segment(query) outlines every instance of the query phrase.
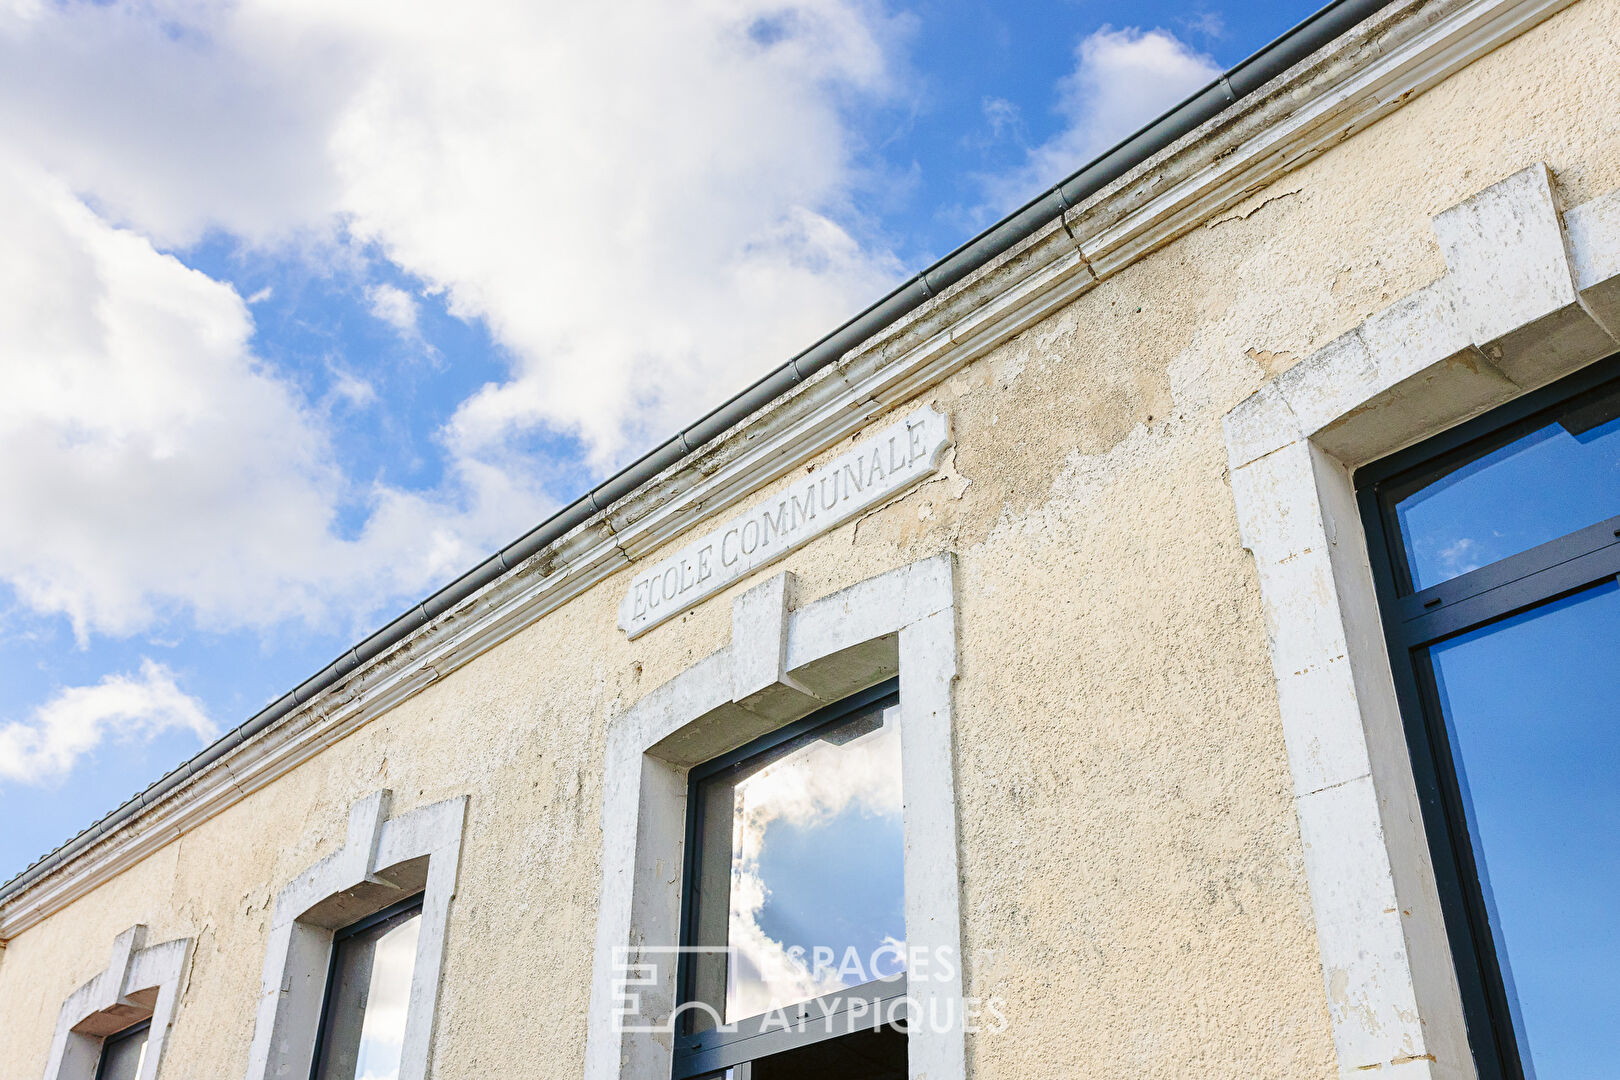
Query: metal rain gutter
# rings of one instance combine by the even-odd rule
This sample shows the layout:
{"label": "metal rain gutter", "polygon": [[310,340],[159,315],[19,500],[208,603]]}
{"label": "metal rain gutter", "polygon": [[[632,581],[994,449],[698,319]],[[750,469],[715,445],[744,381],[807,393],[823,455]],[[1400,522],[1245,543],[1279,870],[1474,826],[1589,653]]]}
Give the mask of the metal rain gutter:
{"label": "metal rain gutter", "polygon": [[117,828],[238,746],[401,641],[748,416],[1029,237],[1073,207],[1394,0],[1335,0],[1040,196],[976,236],[768,374],[360,642],[312,676],[51,853],[0,886],[0,904]]}

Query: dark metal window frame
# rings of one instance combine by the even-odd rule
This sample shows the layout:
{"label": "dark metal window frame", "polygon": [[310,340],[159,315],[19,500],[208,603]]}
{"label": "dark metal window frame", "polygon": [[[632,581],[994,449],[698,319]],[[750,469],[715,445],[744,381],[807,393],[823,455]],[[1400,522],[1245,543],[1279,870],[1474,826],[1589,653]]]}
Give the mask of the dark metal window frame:
{"label": "dark metal window frame", "polygon": [[[737,1022],[735,1031],[677,1032],[675,1038],[673,1080],[685,1080],[734,1069],[733,1080],[748,1080],[750,1061],[840,1036],[852,1030],[846,1021],[854,1000],[863,998],[871,1009],[864,1016],[886,1016],[894,1002],[906,996],[906,976],[902,974],[868,982],[840,993],[837,1008],[829,1010],[820,998],[792,1006],[795,1029],[783,1031],[773,1019],[771,1031],[762,1030],[770,1013]],[[898,700],[899,679],[892,678],[841,700],[764,735],[727,754],[692,768],[688,774],[686,834],[682,884],[680,942],[689,945],[698,896],[702,800],[697,797],[702,782],[810,732],[835,724],[864,709]],[[679,1006],[689,1005],[691,972],[685,954],[676,963]]]}
{"label": "dark metal window frame", "polygon": [[1414,593],[1395,503],[1462,465],[1552,423],[1557,415],[1613,392],[1620,375],[1620,356],[1614,356],[1356,472],[1354,479],[1395,685],[1450,946],[1461,991],[1468,1037],[1480,1080],[1524,1080],[1525,1073],[1468,827],[1467,811],[1427,650],[1434,644],[1498,622],[1620,576],[1620,516],[1613,517]]}
{"label": "dark metal window frame", "polygon": [[103,1040],[97,1061],[96,1080],[104,1080],[109,1048],[142,1035],[149,1035],[151,1020],[149,1018],[137,1022],[124,1029],[107,1036]]}
{"label": "dark metal window frame", "polygon": [[325,1042],[332,1023],[333,993],[335,986],[339,948],[341,943],[397,916],[413,910],[420,912],[423,906],[425,892],[419,892],[336,931],[330,945],[325,988],[310,1070],[311,1080],[316,1080],[321,1067]]}

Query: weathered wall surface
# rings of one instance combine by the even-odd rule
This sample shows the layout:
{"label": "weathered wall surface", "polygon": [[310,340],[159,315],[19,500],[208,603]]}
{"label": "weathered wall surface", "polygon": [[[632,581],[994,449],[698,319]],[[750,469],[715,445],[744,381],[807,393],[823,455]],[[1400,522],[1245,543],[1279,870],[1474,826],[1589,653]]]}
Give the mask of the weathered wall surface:
{"label": "weathered wall surface", "polygon": [[[1583,0],[1202,229],[1153,254],[923,396],[951,415],[956,446],[941,477],[788,556],[805,601],[942,550],[956,551],[961,575],[957,756],[968,992],[1006,998],[1009,1029],[968,1044],[976,1077],[1329,1077],[1336,1071],[1254,571],[1238,540],[1219,418],[1269,376],[1443,270],[1429,216],[1537,159],[1550,164],[1571,206],[1620,185],[1620,0]],[[604,736],[610,717],[728,640],[732,589],[629,643],[615,625],[623,572],[10,942],[0,957],[0,1076],[40,1076],[60,1001],[103,966],[115,933],[143,921],[153,942],[191,935],[196,950],[163,1070],[172,1079],[244,1073],[272,899],[291,876],[342,844],[348,802],[390,786],[396,813],[458,794],[471,796],[458,893],[452,914],[434,1057],[439,1078],[480,1078],[544,1059],[546,1076],[577,1075],[582,1061],[599,877],[599,807]]]}

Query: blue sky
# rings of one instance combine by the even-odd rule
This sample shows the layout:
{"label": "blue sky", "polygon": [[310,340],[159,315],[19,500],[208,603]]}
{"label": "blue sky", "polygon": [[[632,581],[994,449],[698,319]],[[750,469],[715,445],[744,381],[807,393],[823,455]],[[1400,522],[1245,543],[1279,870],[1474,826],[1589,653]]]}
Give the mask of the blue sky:
{"label": "blue sky", "polygon": [[1498,952],[1507,956],[1523,1040],[1540,1076],[1591,1080],[1610,1075],[1620,1041],[1612,1007],[1620,982],[1613,960],[1620,951],[1620,932],[1613,917],[1615,884],[1620,878],[1620,850],[1612,841],[1620,800],[1613,778],[1620,756],[1614,731],[1614,703],[1620,691],[1620,584],[1610,581],[1529,612],[1447,641],[1432,650],[1453,750],[1462,768],[1476,850],[1484,853]]}
{"label": "blue sky", "polygon": [[1620,420],[1614,420],[1574,435],[1557,423],[1549,424],[1463,466],[1408,497],[1396,507],[1416,592],[1604,520],[1620,505]]}
{"label": "blue sky", "polygon": [[1307,14],[1313,4],[865,3],[849,0],[733,0],[711,4],[538,5],[499,0],[443,5],[292,0],[62,4],[17,0],[0,7],[0,336],[8,392],[0,409],[0,878],[11,876],[309,674],[349,644],[877,296]]}

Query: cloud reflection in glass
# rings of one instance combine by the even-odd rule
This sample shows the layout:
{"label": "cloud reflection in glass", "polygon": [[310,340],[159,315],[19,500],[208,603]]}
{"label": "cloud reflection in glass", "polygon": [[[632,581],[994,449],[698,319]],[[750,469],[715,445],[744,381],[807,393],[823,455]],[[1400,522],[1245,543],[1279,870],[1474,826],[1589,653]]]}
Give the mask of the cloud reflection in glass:
{"label": "cloud reflection in glass", "polygon": [[[903,845],[899,708],[891,698],[785,742],[703,781],[699,788],[697,889],[691,943],[730,947],[729,957],[699,958],[693,965],[692,997],[715,1008],[728,1023],[902,973],[905,968]],[[713,1026],[695,1014],[696,1029]]]}

